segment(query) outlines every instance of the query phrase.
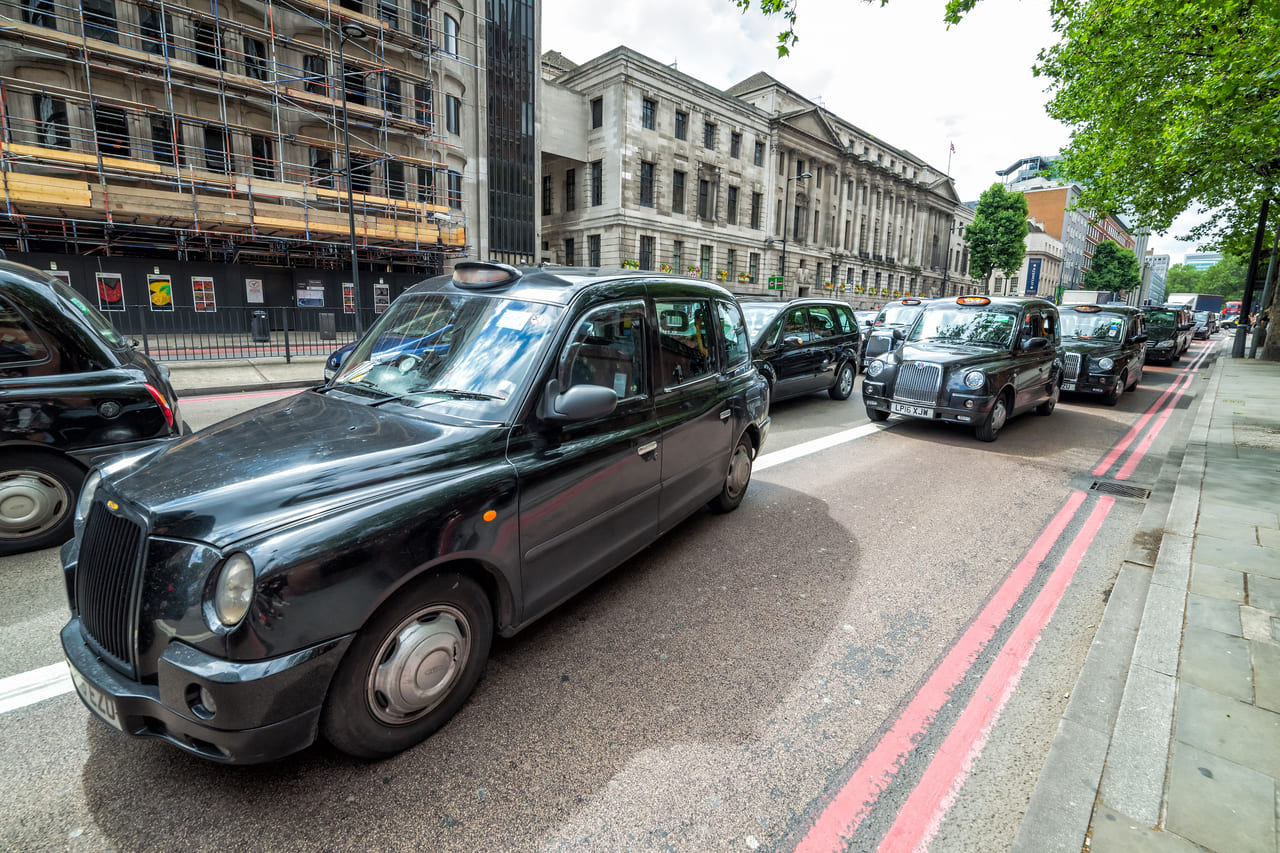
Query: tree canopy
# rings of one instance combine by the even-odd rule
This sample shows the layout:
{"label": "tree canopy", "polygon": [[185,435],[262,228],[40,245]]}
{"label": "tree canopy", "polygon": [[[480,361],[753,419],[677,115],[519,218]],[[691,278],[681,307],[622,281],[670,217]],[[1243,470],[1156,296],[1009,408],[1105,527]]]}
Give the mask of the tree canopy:
{"label": "tree canopy", "polygon": [[[1185,292],[1222,295],[1226,300],[1239,300],[1243,298],[1247,268],[1247,261],[1233,254],[1225,254],[1223,260],[1205,270],[1199,270],[1188,265],[1175,265],[1169,269],[1165,284],[1165,293]],[[1255,291],[1255,299],[1260,297],[1260,291]]]}
{"label": "tree canopy", "polygon": [[995,183],[980,195],[973,222],[965,230],[964,238],[970,254],[970,268],[985,281],[998,268],[1008,277],[1013,277],[1021,265],[1025,250],[1025,239],[1028,232],[1028,205],[1022,193],[1007,191],[1000,183]]}
{"label": "tree canopy", "polygon": [[1141,287],[1141,274],[1139,264],[1132,250],[1123,248],[1110,241],[1103,241],[1095,250],[1090,268],[1083,276],[1082,285],[1084,289],[1132,292]]}

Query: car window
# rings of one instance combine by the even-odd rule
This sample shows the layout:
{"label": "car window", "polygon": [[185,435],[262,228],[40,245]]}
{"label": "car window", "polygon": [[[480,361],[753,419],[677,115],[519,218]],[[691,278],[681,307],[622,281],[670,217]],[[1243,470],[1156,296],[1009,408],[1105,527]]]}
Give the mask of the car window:
{"label": "car window", "polygon": [[1021,332],[1021,341],[1024,343],[1032,338],[1045,336],[1043,316],[1038,313],[1032,313],[1026,315],[1023,322]]}
{"label": "car window", "polygon": [[1064,337],[1086,340],[1096,340],[1119,341],[1125,324],[1124,315],[1112,312],[1081,312],[1070,310],[1061,314],[1061,330]]}
{"label": "car window", "polygon": [[721,324],[726,368],[731,368],[750,360],[750,342],[742,312],[736,305],[724,300],[717,300],[715,304]]}
{"label": "car window", "polygon": [[808,322],[804,308],[793,308],[788,311],[784,318],[782,326],[782,334],[784,338],[797,336],[807,340],[808,332]]}
{"label": "car window", "polygon": [[827,338],[832,337],[836,334],[837,328],[836,322],[831,308],[827,306],[812,306],[809,308],[810,326],[811,331],[817,338]]}
{"label": "car window", "polygon": [[770,325],[771,321],[777,316],[780,309],[780,305],[769,305],[750,304],[742,306],[746,319],[748,332],[752,341],[757,341]]}
{"label": "car window", "polygon": [[46,360],[49,355],[48,348],[39,334],[16,308],[5,301],[0,299],[0,364],[11,364]]}
{"label": "car window", "polygon": [[125,338],[114,328],[109,320],[95,308],[83,300],[80,294],[59,280],[50,276],[48,280],[58,295],[72,305],[77,312],[84,318],[97,334],[111,346],[118,349],[128,346]]}
{"label": "car window", "polygon": [[855,319],[851,310],[843,307],[839,307],[835,309],[835,313],[840,330],[842,334],[848,334],[852,333],[858,328]]}
{"label": "car window", "polygon": [[993,307],[991,309],[977,310],[962,308],[941,308],[922,313],[918,321],[913,327],[909,337],[911,341],[937,341],[970,344],[983,344],[1008,347],[1012,344],[1012,335],[1018,314]]}
{"label": "car window", "polygon": [[656,300],[655,305],[659,325],[660,363],[664,387],[671,388],[714,374],[716,366],[712,348],[714,343],[711,308],[709,301],[700,299],[680,299],[676,300]]}
{"label": "car window", "polygon": [[631,301],[598,308],[585,315],[572,340],[568,343],[560,361],[560,382],[563,389],[588,384],[612,388],[621,400],[646,394],[644,365],[645,309],[643,301]]}

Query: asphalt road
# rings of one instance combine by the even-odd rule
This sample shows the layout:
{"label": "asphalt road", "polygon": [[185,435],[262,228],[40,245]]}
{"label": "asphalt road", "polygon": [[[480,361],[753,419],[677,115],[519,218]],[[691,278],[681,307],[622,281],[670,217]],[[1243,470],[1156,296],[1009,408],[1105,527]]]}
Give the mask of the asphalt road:
{"label": "asphalt road", "polygon": [[[1112,478],[1133,458],[1126,481],[1152,487],[1165,456],[1185,438],[1199,385],[1190,357],[1177,366],[1149,369],[1139,389],[1114,408],[1067,396],[1050,418],[1027,414],[1011,421],[993,445],[955,427],[894,419],[870,428],[857,395],[842,403],[819,395],[774,405],[772,430],[744,504],[730,516],[699,515],[516,638],[497,641],[485,677],[461,713],[428,742],[384,763],[354,762],[322,746],[271,766],[223,767],[193,758],[157,741],[127,739],[93,718],[70,692],[0,714],[0,848],[15,850],[710,850],[875,849],[923,826],[932,850],[1005,850],[1012,839],[1144,504],[1140,498],[1100,498],[1088,490],[1090,479]],[[0,680],[60,662],[57,633],[67,616],[56,550],[0,559]],[[183,401],[183,414],[197,428],[281,394]]]}

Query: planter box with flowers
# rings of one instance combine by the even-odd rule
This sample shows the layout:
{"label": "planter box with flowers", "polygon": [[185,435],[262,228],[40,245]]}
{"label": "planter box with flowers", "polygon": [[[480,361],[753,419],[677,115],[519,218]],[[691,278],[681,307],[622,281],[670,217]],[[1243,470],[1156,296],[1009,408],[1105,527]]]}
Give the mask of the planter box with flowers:
{"label": "planter box with flowers", "polygon": [[665,263],[661,263],[659,266],[659,271],[663,273],[674,273],[674,268],[671,264]]}
{"label": "planter box with flowers", "polygon": [[722,282],[727,280],[729,275],[728,270],[717,270],[716,274],[717,280]]}
{"label": "planter box with flowers", "polygon": [[622,267],[628,269],[633,269],[638,270],[640,267],[638,260],[628,259],[622,260]]}
{"label": "planter box with flowers", "polygon": [[738,274],[738,281],[741,283],[750,283],[752,279],[750,273],[743,272]]}
{"label": "planter box with flowers", "polygon": [[701,277],[701,271],[699,267],[691,265],[687,267],[686,274],[696,277]]}

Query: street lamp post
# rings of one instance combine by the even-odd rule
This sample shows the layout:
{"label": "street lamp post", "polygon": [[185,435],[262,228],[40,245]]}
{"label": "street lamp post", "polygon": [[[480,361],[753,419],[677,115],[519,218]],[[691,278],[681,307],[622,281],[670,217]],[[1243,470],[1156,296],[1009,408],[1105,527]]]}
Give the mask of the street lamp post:
{"label": "street lamp post", "polygon": [[350,139],[349,130],[347,88],[347,71],[345,64],[344,44],[348,39],[361,40],[368,35],[361,25],[349,22],[341,25],[338,46],[341,81],[340,80],[344,155],[344,167],[349,225],[349,243],[353,292],[353,303],[357,336],[362,335],[364,330],[361,313],[359,276],[353,198]]}
{"label": "street lamp post", "polygon": [[796,175],[787,177],[784,192],[783,226],[783,233],[781,257],[781,272],[783,286],[785,289],[786,281],[786,263],[788,228],[788,218],[790,214],[790,185],[792,181],[800,179],[809,179],[812,173],[804,172]]}
{"label": "street lamp post", "polygon": [[943,273],[939,296],[945,298],[946,295],[947,281],[950,263],[950,258],[949,256],[951,237],[955,230],[955,220],[950,221],[943,261]]}

